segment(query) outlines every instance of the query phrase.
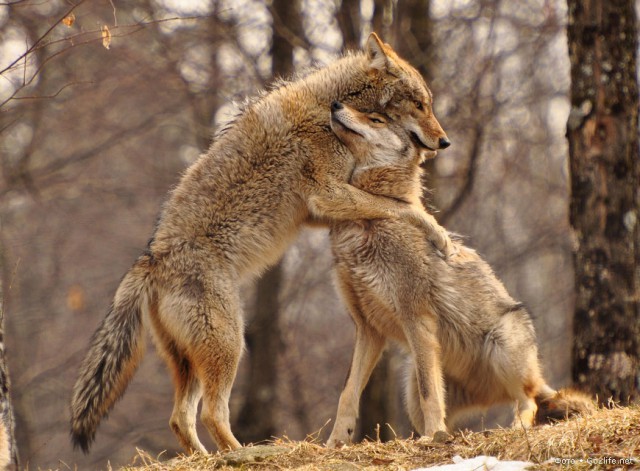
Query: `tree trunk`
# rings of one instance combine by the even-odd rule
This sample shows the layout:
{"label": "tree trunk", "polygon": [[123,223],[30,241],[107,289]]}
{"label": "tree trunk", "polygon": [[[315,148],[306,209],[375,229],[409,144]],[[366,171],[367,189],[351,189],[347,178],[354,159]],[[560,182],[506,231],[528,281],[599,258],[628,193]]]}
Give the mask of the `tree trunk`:
{"label": "tree trunk", "polygon": [[395,16],[397,11],[396,4],[393,0],[374,0],[374,9],[372,21],[372,29],[381,37],[383,41],[390,43],[394,46],[392,35],[392,27],[396,19]]}
{"label": "tree trunk", "polygon": [[[430,0],[406,0],[398,3],[396,15],[397,19],[394,23],[392,30],[392,39],[395,48],[402,57],[410,58],[412,64],[423,76],[429,86],[432,79],[432,64],[435,58],[430,12]],[[430,194],[425,194],[423,199],[429,211],[431,207],[432,202],[431,194],[437,193],[438,177],[434,158],[422,163],[424,171],[424,183]],[[440,220],[442,213],[436,211],[435,216]]]}
{"label": "tree trunk", "polygon": [[272,75],[275,77],[288,77],[294,70],[293,56],[294,50],[294,40],[302,35],[302,26],[299,0],[290,1],[284,0],[272,0],[270,11],[273,17],[273,35],[271,51],[272,61]]}
{"label": "tree trunk", "polygon": [[[422,74],[427,77],[432,40],[430,31],[429,0],[407,0],[396,4],[387,0],[375,0],[374,5],[374,14],[373,21],[374,29],[385,35],[383,40],[391,43],[400,55],[416,65]],[[383,355],[362,395],[360,406],[360,426],[356,437],[360,439],[367,437],[384,441],[395,438],[394,431],[400,433],[409,428],[404,412],[399,413],[395,396],[401,388],[393,388],[391,384],[398,380],[392,366],[393,357],[397,352],[390,350]],[[394,430],[385,425],[390,424]]]}
{"label": "tree trunk", "polygon": [[14,417],[13,410],[10,399],[10,384],[7,364],[5,352],[4,331],[4,320],[3,289],[2,282],[0,279],[0,470],[8,469],[15,470],[19,469],[19,464],[14,432]]}
{"label": "tree trunk", "polygon": [[[271,438],[276,434],[275,414],[276,410],[275,400],[278,381],[278,362],[283,343],[279,324],[280,306],[278,298],[283,274],[281,261],[264,274],[257,284],[254,314],[248,325],[245,336],[249,363],[249,388],[235,428],[241,442],[255,442]],[[294,70],[293,57],[294,47],[291,35],[301,35],[301,22],[298,2],[291,3],[285,0],[273,0],[270,8],[273,18],[273,36],[271,52],[272,58],[272,76],[288,77]]]}
{"label": "tree trunk", "polygon": [[361,24],[362,24],[360,9],[360,0],[342,0],[340,7],[336,13],[336,17],[343,39],[343,48],[354,50],[360,47]]}
{"label": "tree trunk", "polygon": [[570,222],[575,234],[575,266],[576,298],[574,325],[573,380],[578,387],[596,394],[602,403],[611,398],[624,404],[639,397],[638,372],[640,365],[640,240],[639,223],[640,160],[638,142],[638,87],[636,73],[636,58],[638,31],[634,0],[568,0],[569,14],[568,36],[571,65],[571,109],[567,129],[569,143],[571,182]]}
{"label": "tree trunk", "polygon": [[273,437],[276,433],[275,415],[276,409],[274,402],[278,380],[277,369],[277,363],[282,344],[279,323],[279,307],[278,297],[282,276],[282,266],[279,262],[261,278],[257,285],[255,311],[253,317],[250,321],[245,335],[249,360],[249,386],[244,404],[239,416],[236,429],[240,440],[245,443],[261,441]]}
{"label": "tree trunk", "polygon": [[[389,428],[384,425],[392,422],[390,411],[391,400],[388,385],[392,381],[391,366],[389,352],[385,352],[381,357],[368,382],[361,397],[359,409],[359,424],[353,438],[357,441],[367,438],[385,441],[392,438]],[[391,25],[390,21],[394,14],[392,1],[387,0],[375,0],[372,24],[373,31],[381,35],[382,40],[387,43]]]}
{"label": "tree trunk", "polygon": [[412,64],[422,75],[428,83],[432,78],[432,69],[431,64],[435,55],[434,51],[430,13],[430,0],[405,0],[398,3],[396,17],[392,30],[393,42],[396,49],[402,57],[410,58]]}

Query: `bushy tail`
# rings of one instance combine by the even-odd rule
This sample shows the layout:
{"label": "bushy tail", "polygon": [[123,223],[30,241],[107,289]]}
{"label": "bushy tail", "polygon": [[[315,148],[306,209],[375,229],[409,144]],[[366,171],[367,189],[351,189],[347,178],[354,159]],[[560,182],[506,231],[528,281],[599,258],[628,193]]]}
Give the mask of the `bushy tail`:
{"label": "bushy tail", "polygon": [[585,394],[578,391],[566,388],[555,391],[547,386],[534,398],[538,407],[535,421],[538,425],[566,419],[576,415],[588,414],[596,410],[595,401]]}
{"label": "bushy tail", "polygon": [[94,438],[97,428],[102,418],[107,416],[117,400],[122,396],[142,357],[144,350],[144,340],[141,307],[145,299],[147,279],[149,272],[149,257],[145,255],[139,258],[120,283],[110,310],[92,337],[89,350],[81,366],[78,378],[74,387],[71,405],[71,434],[74,447],[80,447],[86,454]]}

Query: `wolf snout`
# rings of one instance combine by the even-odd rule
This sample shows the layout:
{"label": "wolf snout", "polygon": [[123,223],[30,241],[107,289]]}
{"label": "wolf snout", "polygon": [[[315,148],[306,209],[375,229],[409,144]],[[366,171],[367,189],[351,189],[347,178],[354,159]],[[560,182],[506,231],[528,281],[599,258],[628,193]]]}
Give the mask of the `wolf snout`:
{"label": "wolf snout", "polygon": [[337,101],[333,101],[331,104],[331,111],[333,112],[338,111],[344,108],[344,106],[341,102]]}
{"label": "wolf snout", "polygon": [[444,149],[450,146],[451,144],[451,143],[448,138],[444,137],[440,137],[438,142],[439,146],[439,149]]}

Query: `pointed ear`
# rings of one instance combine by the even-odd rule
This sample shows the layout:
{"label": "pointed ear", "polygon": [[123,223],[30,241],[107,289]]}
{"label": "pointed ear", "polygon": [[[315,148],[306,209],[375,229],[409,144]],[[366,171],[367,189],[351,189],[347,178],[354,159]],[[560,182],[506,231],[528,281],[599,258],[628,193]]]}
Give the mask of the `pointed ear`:
{"label": "pointed ear", "polygon": [[372,32],[369,36],[365,47],[371,68],[382,70],[387,68],[389,64],[388,57],[384,49],[384,44],[375,32]]}

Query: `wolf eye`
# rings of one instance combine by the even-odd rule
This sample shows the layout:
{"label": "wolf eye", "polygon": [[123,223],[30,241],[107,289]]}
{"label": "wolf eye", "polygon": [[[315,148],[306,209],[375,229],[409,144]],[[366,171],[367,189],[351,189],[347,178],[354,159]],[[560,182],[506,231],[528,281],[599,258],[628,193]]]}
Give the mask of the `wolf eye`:
{"label": "wolf eye", "polygon": [[369,118],[372,123],[383,124],[384,122],[384,121],[378,118],[374,117],[371,117]]}
{"label": "wolf eye", "polygon": [[424,106],[423,108],[423,103],[420,101],[414,101],[415,105],[418,110],[423,110]]}

